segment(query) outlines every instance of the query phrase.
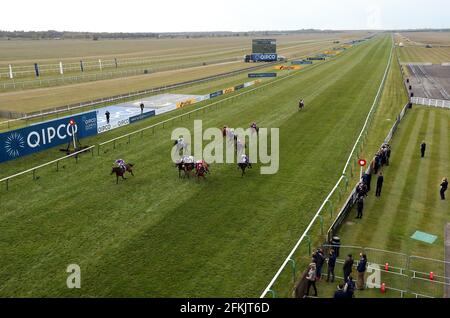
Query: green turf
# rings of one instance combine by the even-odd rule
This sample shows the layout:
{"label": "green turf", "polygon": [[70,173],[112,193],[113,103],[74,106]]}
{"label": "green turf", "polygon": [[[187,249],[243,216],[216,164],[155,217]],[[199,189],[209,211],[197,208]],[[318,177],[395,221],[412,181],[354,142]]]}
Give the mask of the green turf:
{"label": "green turf", "polygon": [[[343,244],[370,247],[440,260],[444,260],[444,243],[445,235],[444,228],[448,220],[448,201],[441,201],[439,195],[439,187],[440,181],[444,176],[448,176],[450,155],[449,146],[449,130],[450,112],[444,109],[435,109],[418,106],[414,106],[407,114],[401,123],[392,143],[392,154],[390,166],[383,169],[385,180],[381,198],[374,198],[373,190],[366,200],[363,220],[355,220],[353,212],[339,232]],[[426,273],[433,272],[444,276],[444,268],[440,262],[416,260],[409,267]],[[422,286],[418,283],[410,286],[412,291],[425,293],[434,296],[442,297],[442,289],[437,285]],[[431,245],[427,243],[411,239],[411,235],[418,229],[424,232],[437,236],[436,241]],[[428,145],[425,158],[420,158],[420,144],[424,139]],[[390,259],[388,253],[381,253],[377,262],[383,264],[383,259]]]}
{"label": "green turf", "polygon": [[[391,42],[387,35],[349,51],[338,59],[299,74],[289,79],[200,115],[205,127],[219,127],[224,124],[247,127],[254,119],[263,127],[280,127],[280,172],[275,175],[260,175],[256,168],[242,179],[234,165],[212,165],[212,173],[206,181],[198,184],[191,180],[179,180],[176,172],[169,160],[170,128],[134,138],[130,144],[123,142],[115,150],[108,149],[99,156],[84,156],[78,166],[69,161],[59,174],[49,168],[38,173],[39,179],[33,182],[29,176],[13,182],[10,191],[1,190],[0,231],[0,296],[259,296],[337,178],[372,103],[385,68]],[[113,160],[120,157],[136,164],[136,175],[116,186],[114,178],[108,175]],[[82,289],[67,290],[65,268],[72,263],[80,264],[82,272]],[[296,106],[299,97],[305,98],[307,104],[305,112],[299,113]],[[27,159],[1,166],[8,169],[28,164]],[[31,158],[37,161],[52,157],[54,153],[48,152]],[[176,124],[192,127],[192,118]]]}

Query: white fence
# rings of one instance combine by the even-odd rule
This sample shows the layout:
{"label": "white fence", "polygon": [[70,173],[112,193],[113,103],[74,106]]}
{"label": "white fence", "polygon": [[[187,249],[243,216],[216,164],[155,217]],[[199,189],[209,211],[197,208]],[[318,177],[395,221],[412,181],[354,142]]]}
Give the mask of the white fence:
{"label": "white fence", "polygon": [[410,101],[414,104],[427,106],[432,107],[445,108],[450,109],[450,100],[431,99],[427,98],[417,97],[412,97]]}
{"label": "white fence", "polygon": [[59,171],[59,162],[66,159],[74,157],[77,163],[78,161],[78,155],[82,153],[91,151],[93,156],[94,152],[93,150],[95,147],[95,145],[89,147],[73,153],[64,157],[48,162],[41,165],[37,166],[7,177],[0,179],[0,183],[1,183],[5,182],[7,191],[9,188],[9,184],[10,180],[26,174],[31,173],[33,174],[33,180],[37,178],[35,175],[36,171],[47,166],[51,165],[56,164],[56,171]]}
{"label": "white fence", "polygon": [[348,184],[348,178],[346,175],[348,169],[351,161],[356,153],[357,148],[363,136],[367,135],[367,128],[373,118],[373,114],[380,99],[388,73],[390,68],[394,46],[392,39],[391,49],[387,65],[376,95],[362,128],[359,134],[349,155],[346,163],[342,172],[342,176],[338,180],[333,188],[323,202],[307,227],[299,239],[274,276],[260,296],[260,298],[264,298],[270,292],[273,296],[275,293],[272,289],[272,287],[289,262],[295,262],[293,258],[294,253],[296,252],[300,245],[304,240],[308,240],[310,243],[310,237],[308,233],[318,218],[323,225],[323,217],[321,213],[327,205],[331,202],[330,199],[340,186],[342,181],[345,181],[346,185]]}
{"label": "white fence", "polygon": [[182,69],[229,62],[236,62],[242,59],[238,57],[234,57],[232,58],[221,59],[215,60],[211,60],[203,62],[199,62],[161,66],[152,66],[135,69],[110,71],[84,75],[70,76],[64,76],[62,75],[58,77],[46,79],[38,79],[18,82],[13,80],[0,84],[0,89],[4,90],[19,89],[33,88],[55,86],[63,84],[68,84],[72,83],[102,80],[120,77],[141,75],[165,71]]}

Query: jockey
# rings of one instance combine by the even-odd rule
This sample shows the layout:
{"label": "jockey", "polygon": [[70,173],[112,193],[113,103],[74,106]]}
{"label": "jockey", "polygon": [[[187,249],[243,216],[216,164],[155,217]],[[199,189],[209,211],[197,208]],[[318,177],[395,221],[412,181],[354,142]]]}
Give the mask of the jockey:
{"label": "jockey", "polygon": [[242,154],[241,157],[241,163],[249,164],[247,163],[249,163],[249,159],[247,155],[246,154]]}
{"label": "jockey", "polygon": [[126,170],[126,164],[124,160],[122,159],[117,159],[115,162],[116,165],[123,170]]}
{"label": "jockey", "polygon": [[299,108],[303,108],[304,106],[304,101],[302,98],[299,102]]}
{"label": "jockey", "polygon": [[255,122],[253,122],[250,127],[256,130],[257,128],[257,126]]}

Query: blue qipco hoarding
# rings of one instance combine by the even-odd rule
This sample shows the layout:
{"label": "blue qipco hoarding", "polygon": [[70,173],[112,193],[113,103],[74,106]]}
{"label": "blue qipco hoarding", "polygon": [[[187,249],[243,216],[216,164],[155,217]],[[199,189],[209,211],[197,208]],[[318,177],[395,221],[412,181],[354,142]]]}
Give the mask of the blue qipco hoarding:
{"label": "blue qipco hoarding", "polygon": [[75,129],[76,135],[79,139],[97,134],[97,119],[96,112],[91,112],[69,117],[42,123],[0,134],[0,162],[8,161],[14,159],[48,149],[69,142],[72,137],[72,129],[69,124],[69,120],[72,119],[76,122]]}
{"label": "blue qipco hoarding", "polygon": [[249,73],[248,76],[249,78],[253,78],[270,77],[277,77],[277,73]]}
{"label": "blue qipco hoarding", "polygon": [[143,114],[138,115],[130,117],[129,119],[129,123],[131,124],[136,122],[142,120],[155,116],[155,112],[153,109],[152,111],[143,113]]}
{"label": "blue qipco hoarding", "polygon": [[277,54],[269,53],[270,54],[262,53],[255,53],[251,55],[251,60],[257,62],[261,61],[264,62],[268,62],[277,61]]}

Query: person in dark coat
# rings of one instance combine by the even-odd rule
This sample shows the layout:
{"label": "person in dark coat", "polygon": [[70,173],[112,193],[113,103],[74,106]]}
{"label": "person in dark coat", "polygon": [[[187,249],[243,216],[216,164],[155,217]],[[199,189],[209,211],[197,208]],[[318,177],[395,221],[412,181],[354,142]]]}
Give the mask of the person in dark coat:
{"label": "person in dark coat", "polygon": [[361,219],[363,214],[364,202],[364,197],[362,196],[358,198],[357,203],[357,217],[355,218]]}
{"label": "person in dark coat", "polygon": [[352,276],[349,276],[344,287],[344,291],[347,295],[347,298],[353,298],[355,289],[356,289],[356,285],[354,281],[353,280]]}
{"label": "person in dark coat", "polygon": [[426,145],[425,141],[423,141],[420,147],[421,155],[422,159],[425,155],[426,147]]}
{"label": "person in dark coat", "polygon": [[440,191],[441,200],[445,200],[445,193],[448,188],[448,180],[447,178],[443,178],[442,183],[440,185],[441,188]]}
{"label": "person in dark coat", "polygon": [[334,298],[337,299],[339,299],[348,298],[346,293],[345,293],[343,289],[344,289],[344,285],[343,284],[339,284],[337,287],[337,289],[334,294]]}
{"label": "person in dark coat", "polygon": [[330,249],[328,260],[327,279],[326,281],[329,282],[331,279],[331,282],[334,282],[335,277],[334,270],[337,258],[334,249]]}
{"label": "person in dark coat", "polygon": [[384,178],[382,172],[380,172],[378,177],[377,180],[376,196],[379,197],[381,196],[381,192],[384,180]]}
{"label": "person in dark coat", "polygon": [[108,125],[110,122],[110,112],[107,110],[105,113],[106,118],[107,122]]}
{"label": "person in dark coat", "polygon": [[316,276],[319,281],[321,278],[321,273],[323,265],[325,261],[325,257],[322,249],[320,247],[315,253],[314,259],[314,263],[316,263]]}
{"label": "person in dark coat", "polygon": [[391,148],[389,144],[387,144],[386,157],[387,157],[386,160],[386,165],[389,166],[389,162],[391,153]]}
{"label": "person in dark coat", "polygon": [[364,173],[362,179],[367,188],[367,191],[370,191],[371,178],[371,174],[369,173]]}
{"label": "person in dark coat", "polygon": [[144,103],[140,103],[141,114],[143,114],[144,108]]}
{"label": "person in dark coat", "polygon": [[351,275],[353,267],[354,262],[351,254],[348,254],[348,255],[344,263],[343,268],[344,277],[344,281],[347,282],[349,276]]}
{"label": "person in dark coat", "polygon": [[357,286],[358,290],[362,290],[364,289],[365,281],[365,277],[364,277],[367,267],[367,258],[366,254],[360,253],[360,259],[357,266],[358,277],[357,280]]}

